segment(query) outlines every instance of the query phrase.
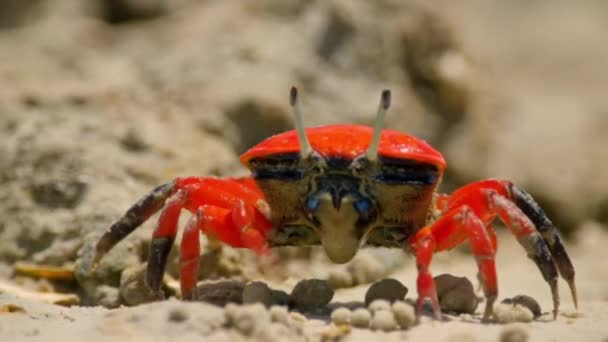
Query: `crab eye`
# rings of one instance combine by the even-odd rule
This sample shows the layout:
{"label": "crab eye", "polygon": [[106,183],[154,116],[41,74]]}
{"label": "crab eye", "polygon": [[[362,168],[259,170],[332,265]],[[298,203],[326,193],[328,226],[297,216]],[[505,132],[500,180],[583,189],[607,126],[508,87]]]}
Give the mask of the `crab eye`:
{"label": "crab eye", "polygon": [[372,204],[370,200],[365,198],[357,201],[354,204],[355,209],[361,214],[366,213],[371,209]]}
{"label": "crab eye", "polygon": [[307,209],[312,212],[312,211],[316,211],[319,207],[320,206],[320,202],[319,198],[315,196],[310,196],[312,197],[308,197],[305,203],[306,209]]}

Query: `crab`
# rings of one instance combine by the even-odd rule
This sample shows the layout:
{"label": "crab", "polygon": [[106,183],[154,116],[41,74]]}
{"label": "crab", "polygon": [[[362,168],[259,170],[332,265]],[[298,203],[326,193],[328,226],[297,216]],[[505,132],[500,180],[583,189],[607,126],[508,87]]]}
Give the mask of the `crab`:
{"label": "crab", "polygon": [[183,229],[180,254],[180,277],[181,295],[184,300],[194,300],[200,259],[200,233],[205,234],[233,247],[251,249],[259,255],[268,255],[272,247],[321,245],[329,259],[336,263],[347,263],[363,245],[399,248],[414,254],[418,271],[416,312],[419,317],[425,301],[430,300],[435,318],[441,319],[441,312],[430,266],[433,254],[469,242],[478,270],[478,278],[486,299],[483,321],[491,320],[498,289],[495,255],[498,243],[492,223],[498,217],[511,232],[537,266],[551,289],[554,319],[559,310],[558,273],[569,285],[574,304],[578,308],[574,268],[557,229],[537,203],[526,191],[506,180],[490,179],[470,183],[449,194],[438,193],[437,189],[446,167],[443,155],[423,140],[402,132],[382,128],[384,117],[391,101],[390,90],[382,92],[374,127],[352,124],[323,126],[304,129],[297,88],[291,87],[290,101],[295,117],[295,129],[268,138],[244,153],[239,159],[251,172],[251,176],[238,178],[182,177],[159,186],[143,197],[105,232],[96,245],[93,264],[151,216],[162,209],[152,237],[145,281],[152,291],[159,293],[168,256],[176,237],[180,212],[185,209],[193,214]]}

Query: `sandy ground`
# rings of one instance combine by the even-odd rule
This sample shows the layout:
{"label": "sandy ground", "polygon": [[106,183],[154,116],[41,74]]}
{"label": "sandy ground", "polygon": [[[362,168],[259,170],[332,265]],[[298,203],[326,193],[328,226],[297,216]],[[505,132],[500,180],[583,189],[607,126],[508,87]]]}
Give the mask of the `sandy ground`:
{"label": "sandy ground", "polygon": [[[513,331],[523,332],[531,341],[606,341],[608,337],[608,327],[605,323],[608,319],[608,291],[604,285],[608,279],[608,268],[596,266],[596,260],[604,256],[603,247],[608,241],[608,235],[595,225],[589,225],[582,229],[580,243],[569,248],[577,270],[577,283],[579,291],[580,309],[577,315],[564,282],[560,283],[562,301],[560,314],[556,320],[552,320],[550,293],[533,264],[526,259],[521,249],[509,235],[500,234],[501,248],[498,254],[500,298],[521,294],[527,294],[539,299],[544,315],[532,323],[480,324],[480,308],[474,317],[444,315],[445,321],[441,322],[425,317],[420,324],[409,329],[391,332],[382,332],[356,328],[342,337],[341,341],[365,341],[378,338],[388,341],[408,340],[413,341],[431,340],[442,341],[496,341],[508,332]],[[78,340],[85,338],[90,341],[109,341],[131,339],[146,341],[194,341],[202,338],[206,341],[249,340],[286,341],[311,341],[320,340],[322,335],[332,327],[328,317],[312,317],[308,320],[279,329],[268,323],[268,328],[248,337],[226,324],[225,310],[208,304],[200,303],[184,303],[174,299],[131,307],[123,307],[111,310],[99,307],[74,307],[68,308],[25,300],[4,294],[0,296],[0,307],[11,304],[22,308],[24,312],[0,313],[0,336],[10,341],[22,341]],[[437,255],[433,268],[435,274],[447,272],[474,279],[475,269],[473,261],[458,251]],[[362,302],[367,285],[337,291],[332,302]],[[415,271],[411,261],[391,275],[413,289]],[[274,286],[288,289],[296,279],[289,279]],[[175,312],[179,312],[183,318],[175,319]]]}
{"label": "sandy ground", "polygon": [[[387,333],[356,328],[341,338],[346,341],[393,340],[497,341],[506,330],[524,331],[530,341],[608,341],[608,269],[604,264],[608,242],[608,133],[608,46],[603,33],[608,31],[608,13],[605,1],[508,2],[479,0],[461,1],[340,1],[262,0],[254,2],[181,0],[35,1],[0,0],[0,169],[0,285],[8,284],[22,290],[69,294],[86,306],[63,307],[15,297],[12,289],[0,294],[0,340],[101,340],[242,340],[317,341],[337,332],[330,326],[328,315],[303,318],[296,315],[282,325],[265,320],[254,336],[246,336],[227,322],[225,310],[201,303],[183,303],[173,300],[126,307],[139,301],[138,293],[125,292],[124,280],[144,263],[154,219],[109,253],[94,276],[82,274],[82,258],[100,234],[145,192],[168,179],[185,175],[243,175],[237,156],[266,137],[293,128],[287,97],[289,85],[301,86],[306,126],[334,123],[371,124],[380,89],[391,88],[395,98],[385,126],[421,136],[442,151],[449,165],[442,189],[447,192],[470,181],[491,177],[509,178],[533,194],[566,237],[576,270],[581,312],[576,316],[565,283],[561,282],[562,314],[554,322],[547,314],[531,324],[481,324],[478,317],[447,317],[445,322],[426,320],[411,330]],[[246,281],[262,279],[287,292],[302,278],[324,278],[335,269],[316,253],[284,253],[283,279],[263,278],[250,254],[225,249],[219,256],[205,250],[205,267],[199,279],[231,277]],[[545,313],[550,311],[550,290],[511,236],[501,233],[498,257],[500,299],[524,293],[538,299]],[[415,298],[415,266],[411,258],[393,254],[374,263],[386,266],[358,286],[337,290],[333,302],[361,302],[370,282],[388,276],[400,279],[410,290],[406,298]],[[475,264],[471,257],[461,250],[436,256],[433,274],[449,273],[475,279]],[[18,261],[75,271],[77,280],[66,283],[28,278],[16,270]],[[175,253],[171,257],[168,274],[176,277]],[[120,2],[132,7],[106,7]]]}

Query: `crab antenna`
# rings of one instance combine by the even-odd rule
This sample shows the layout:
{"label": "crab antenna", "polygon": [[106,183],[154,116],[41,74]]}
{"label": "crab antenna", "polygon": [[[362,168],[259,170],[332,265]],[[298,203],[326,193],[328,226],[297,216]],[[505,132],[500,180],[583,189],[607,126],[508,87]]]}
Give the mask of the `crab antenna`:
{"label": "crab antenna", "polygon": [[290,103],[293,109],[295,120],[296,129],[300,146],[301,154],[302,156],[306,156],[310,154],[312,150],[310,143],[305,133],[302,118],[302,116],[298,99],[298,91],[296,87],[292,85],[290,92]]}
{"label": "crab antenna", "polygon": [[390,90],[383,90],[381,94],[381,98],[375,122],[374,130],[371,143],[366,153],[367,158],[370,160],[376,160],[379,146],[380,137],[382,129],[384,118],[386,112],[390,106],[391,100],[391,94]]}

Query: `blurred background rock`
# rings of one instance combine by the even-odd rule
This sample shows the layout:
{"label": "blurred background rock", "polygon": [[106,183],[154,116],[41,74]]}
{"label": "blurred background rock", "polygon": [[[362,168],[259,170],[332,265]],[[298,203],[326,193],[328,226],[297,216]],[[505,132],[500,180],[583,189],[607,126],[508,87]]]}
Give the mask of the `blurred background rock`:
{"label": "blurred background rock", "polygon": [[[142,194],[161,182],[182,175],[244,175],[237,156],[266,137],[293,127],[286,94],[293,83],[301,88],[306,126],[343,122],[372,124],[380,90],[393,89],[394,103],[385,125],[426,139],[444,153],[449,165],[443,188],[445,192],[471,181],[489,177],[509,178],[533,194],[566,235],[588,220],[608,224],[608,48],[604,33],[608,31],[608,4],[604,1],[432,1],[262,0],[258,1],[182,0],[0,0],[0,260],[10,263],[19,260],[58,264],[74,261],[85,235],[102,231]],[[153,220],[134,239],[148,239]]]}

